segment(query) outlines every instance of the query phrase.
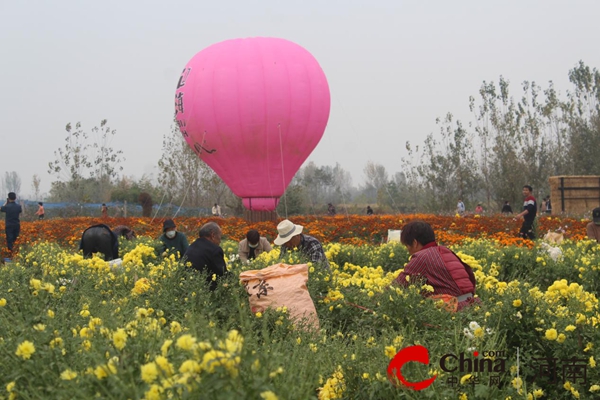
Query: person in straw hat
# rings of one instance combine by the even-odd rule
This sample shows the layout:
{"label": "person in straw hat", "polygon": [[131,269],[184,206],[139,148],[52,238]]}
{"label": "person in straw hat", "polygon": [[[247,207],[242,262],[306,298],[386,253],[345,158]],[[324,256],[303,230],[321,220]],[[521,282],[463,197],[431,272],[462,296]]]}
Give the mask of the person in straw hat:
{"label": "person in straw hat", "polygon": [[280,222],[277,227],[278,235],[274,242],[275,245],[281,246],[281,258],[283,258],[287,252],[296,249],[309,258],[311,262],[319,264],[323,267],[329,269],[330,267],[321,244],[317,239],[309,235],[303,234],[303,226],[295,224],[287,219]]}

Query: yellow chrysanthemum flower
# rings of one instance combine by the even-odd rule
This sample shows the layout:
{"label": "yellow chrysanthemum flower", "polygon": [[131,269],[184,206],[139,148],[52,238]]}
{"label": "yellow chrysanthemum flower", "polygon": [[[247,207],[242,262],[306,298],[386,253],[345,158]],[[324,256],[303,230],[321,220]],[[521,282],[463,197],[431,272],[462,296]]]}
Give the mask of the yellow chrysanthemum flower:
{"label": "yellow chrysanthemum flower", "polygon": [[189,351],[194,349],[196,346],[196,338],[189,334],[185,334],[178,338],[176,345],[180,349]]}
{"label": "yellow chrysanthemum flower", "polygon": [[23,358],[24,359],[30,359],[32,354],[35,352],[35,347],[33,343],[29,341],[26,340],[19,344],[15,353],[18,356]]}
{"label": "yellow chrysanthemum flower", "polygon": [[260,397],[265,400],[278,400],[278,396],[276,395],[271,391],[260,392]]}
{"label": "yellow chrysanthemum flower", "polygon": [[63,380],[72,380],[76,378],[78,374],[70,369],[67,369],[60,374],[60,378]]}
{"label": "yellow chrysanthemum flower", "polygon": [[557,330],[553,328],[546,330],[545,334],[545,338],[548,340],[552,341],[557,339],[558,335]]}

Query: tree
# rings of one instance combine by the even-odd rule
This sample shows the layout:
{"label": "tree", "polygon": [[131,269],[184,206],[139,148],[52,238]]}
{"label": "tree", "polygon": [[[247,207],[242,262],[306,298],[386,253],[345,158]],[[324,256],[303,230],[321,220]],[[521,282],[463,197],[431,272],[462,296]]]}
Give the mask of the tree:
{"label": "tree", "polygon": [[39,200],[40,200],[40,186],[41,180],[37,174],[34,174],[32,178],[32,189],[33,191],[34,199]]}
{"label": "tree", "polygon": [[174,124],[169,132],[163,136],[163,153],[161,158],[158,162],[159,170],[158,180],[161,187],[165,192],[168,201],[190,207],[208,206],[216,202],[221,203],[230,190],[217,174],[190,148],[183,138],[178,127]]}
{"label": "tree", "polygon": [[383,165],[368,161],[363,170],[365,177],[365,184],[363,191],[365,194],[368,202],[375,202],[379,203],[383,197],[384,197],[388,194],[384,193],[388,180],[388,173]]}
{"label": "tree", "polygon": [[21,183],[21,179],[16,171],[12,171],[10,172],[6,172],[4,177],[2,186],[3,186],[5,192],[9,192],[20,193]]}
{"label": "tree", "polygon": [[569,79],[575,89],[567,93],[567,100],[563,103],[570,146],[569,154],[571,162],[570,169],[575,175],[600,175],[600,72],[596,68],[592,69],[580,61],[576,67],[569,71]]}
{"label": "tree", "polygon": [[[121,150],[115,151],[111,146],[111,142],[116,134],[116,130],[111,130],[107,124],[107,120],[102,120],[99,127],[93,127],[90,134],[82,129],[80,122],[76,123],[74,129],[70,122],[66,126],[67,136],[65,140],[65,145],[54,152],[56,158],[48,164],[48,173],[56,176],[58,180],[52,183],[51,195],[58,196],[67,201],[105,201],[109,199],[112,184],[122,169],[121,162],[124,161]],[[95,188],[90,191],[90,186]],[[56,192],[61,189],[61,193]]]}

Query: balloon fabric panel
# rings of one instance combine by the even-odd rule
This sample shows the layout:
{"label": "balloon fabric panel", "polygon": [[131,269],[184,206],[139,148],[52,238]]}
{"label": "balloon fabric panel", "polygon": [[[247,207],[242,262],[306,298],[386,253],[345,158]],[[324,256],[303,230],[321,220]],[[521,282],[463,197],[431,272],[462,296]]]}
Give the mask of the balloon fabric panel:
{"label": "balloon fabric panel", "polygon": [[[317,62],[305,49],[287,40],[271,38],[252,38],[231,40],[215,44],[196,54],[185,67],[190,70],[184,85],[178,88],[176,94],[176,117],[187,142],[197,153],[228,185],[236,195],[244,198],[244,205],[253,209],[272,210],[299,168],[321,139],[329,116],[330,102],[329,88],[324,74]],[[182,98],[182,103],[178,109],[178,100]]]}

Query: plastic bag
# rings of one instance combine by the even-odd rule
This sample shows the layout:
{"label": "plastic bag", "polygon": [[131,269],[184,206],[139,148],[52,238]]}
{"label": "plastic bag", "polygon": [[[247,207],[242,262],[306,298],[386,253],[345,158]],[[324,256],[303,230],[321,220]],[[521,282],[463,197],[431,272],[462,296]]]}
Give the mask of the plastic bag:
{"label": "plastic bag", "polygon": [[260,270],[252,270],[241,273],[239,278],[248,293],[250,306],[253,313],[262,312],[268,308],[276,308],[286,306],[289,312],[290,319],[302,325],[307,329],[319,331],[319,321],[314,304],[306,286],[308,279],[308,268],[307,264],[291,265],[279,263]]}
{"label": "plastic bag", "polygon": [[388,243],[393,242],[400,242],[401,232],[401,230],[396,230],[388,229],[388,236],[387,241]]}

